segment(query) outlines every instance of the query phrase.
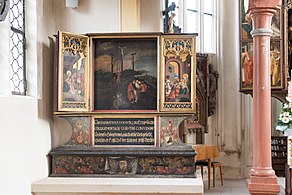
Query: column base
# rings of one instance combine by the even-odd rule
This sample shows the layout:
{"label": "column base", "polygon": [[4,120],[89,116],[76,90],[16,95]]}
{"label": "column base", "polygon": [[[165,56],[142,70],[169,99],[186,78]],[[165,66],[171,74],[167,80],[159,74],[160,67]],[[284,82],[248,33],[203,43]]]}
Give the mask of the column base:
{"label": "column base", "polygon": [[280,191],[280,185],[278,184],[277,177],[275,176],[263,177],[251,176],[250,179],[247,179],[247,183],[248,189],[251,195],[264,195],[262,194],[269,195],[277,195]]}

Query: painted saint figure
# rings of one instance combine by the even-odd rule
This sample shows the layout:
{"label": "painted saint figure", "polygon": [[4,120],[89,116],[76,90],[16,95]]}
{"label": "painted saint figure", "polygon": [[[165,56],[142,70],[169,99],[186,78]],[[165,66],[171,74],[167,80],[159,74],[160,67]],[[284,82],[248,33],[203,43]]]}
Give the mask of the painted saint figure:
{"label": "painted saint figure", "polygon": [[72,94],[75,94],[76,93],[76,89],[74,87],[74,81],[72,77],[72,73],[69,69],[66,73],[66,77],[67,76],[65,80],[65,86],[68,86],[68,92]]}
{"label": "painted saint figure", "polygon": [[128,101],[131,103],[138,103],[138,101],[143,100],[145,100],[145,98],[148,86],[142,81],[137,79],[136,80],[134,79],[128,86]]}
{"label": "painted saint figure", "polygon": [[179,93],[180,95],[184,95],[188,94],[188,89],[184,81],[182,79],[180,83]]}
{"label": "painted saint figure", "polygon": [[244,69],[244,86],[248,86],[252,84],[253,82],[253,59],[250,53],[248,51],[242,54],[242,62]]}
{"label": "painted saint figure", "polygon": [[183,83],[184,85],[187,89],[187,93],[189,94],[191,90],[190,89],[191,85],[190,87],[191,83],[190,85],[189,75],[187,74],[183,74]]}
{"label": "painted saint figure", "polygon": [[132,103],[136,102],[136,98],[135,87],[135,81],[136,83],[135,78],[128,86],[127,92],[128,94],[128,100],[131,104]]}
{"label": "painted saint figure", "polygon": [[166,75],[165,88],[165,95],[167,98],[170,94],[172,90],[173,85],[170,79],[170,76],[168,75]]}
{"label": "painted saint figure", "polygon": [[174,17],[177,15],[173,12],[171,12],[171,14],[169,18],[169,25],[168,23],[169,27],[169,33],[174,33]]}
{"label": "painted saint figure", "polygon": [[121,83],[121,72],[118,70],[116,73],[116,85],[120,85]]}
{"label": "painted saint figure", "polygon": [[281,79],[280,62],[280,53],[276,47],[273,51],[271,51],[270,55],[271,77],[272,75],[271,82],[273,86],[278,84],[279,83]]}

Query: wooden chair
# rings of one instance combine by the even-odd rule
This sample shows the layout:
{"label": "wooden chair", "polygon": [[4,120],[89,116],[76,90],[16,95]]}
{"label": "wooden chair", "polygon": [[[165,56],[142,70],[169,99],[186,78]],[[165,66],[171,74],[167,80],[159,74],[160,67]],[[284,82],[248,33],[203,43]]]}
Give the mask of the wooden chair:
{"label": "wooden chair", "polygon": [[[223,178],[222,165],[221,163],[216,161],[212,161],[211,164],[212,169],[213,167],[213,186],[214,188],[216,184],[215,181],[216,183],[215,169],[218,168],[219,168],[220,172],[221,185],[223,186]],[[203,168],[204,166],[208,166],[208,162],[205,160],[200,160],[195,162],[195,169],[196,167],[196,166],[200,166],[201,168],[201,174],[203,179]]]}
{"label": "wooden chair", "polygon": [[222,168],[222,164],[220,162],[212,161],[211,163],[211,167],[213,167],[213,187],[215,187],[215,180],[216,182],[215,173],[215,169],[218,167],[220,171],[221,186],[222,185],[223,187],[223,177]]}

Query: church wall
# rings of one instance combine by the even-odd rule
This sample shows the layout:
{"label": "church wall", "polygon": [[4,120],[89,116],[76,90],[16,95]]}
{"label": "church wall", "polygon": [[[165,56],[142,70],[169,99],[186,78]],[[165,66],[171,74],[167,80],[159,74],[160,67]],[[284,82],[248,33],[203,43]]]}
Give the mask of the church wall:
{"label": "church wall", "polygon": [[57,31],[62,31],[78,33],[84,33],[107,32],[119,32],[120,28],[120,24],[119,15],[120,15],[119,0],[93,0],[79,1],[79,6],[74,9],[66,7],[66,1],[53,0],[53,5],[55,24]]}
{"label": "church wall", "polygon": [[[217,144],[221,150],[219,161],[223,162],[223,168],[224,178],[230,179],[239,178],[248,178],[250,169],[252,168],[253,150],[253,100],[251,95],[245,95],[239,92],[240,53],[239,38],[239,17],[238,10],[239,8],[238,1],[227,0],[225,1],[220,1],[218,18],[219,20],[218,27],[219,29],[218,34],[217,63],[217,67],[219,74],[219,79],[217,95],[218,100],[217,109],[215,116],[209,117],[209,133],[206,137],[206,143]],[[274,130],[274,124],[277,118],[281,105],[277,99],[273,98],[271,106],[272,112],[272,135],[278,135],[278,132]]]}
{"label": "church wall", "polygon": [[239,93],[239,54],[239,26],[238,1],[227,0],[226,1],[222,1],[218,4],[217,19],[218,17],[217,46],[216,57],[211,57],[211,63],[215,64],[219,74],[217,94],[217,105],[215,114],[208,118],[208,126],[209,132],[205,137],[205,143],[219,146],[220,150],[220,157],[215,159],[223,163],[223,172],[226,179],[244,178],[248,176],[245,172],[249,172],[252,154],[252,139],[251,135],[252,129],[251,113],[252,109],[252,99],[248,96]]}
{"label": "church wall", "polygon": [[217,68],[219,75],[217,97],[217,107],[216,114],[209,118],[209,134],[206,135],[206,144],[217,144],[220,148],[220,156],[217,160],[221,161],[223,165],[224,178],[228,179],[243,178],[247,178],[252,162],[252,100],[251,96],[239,93],[239,59],[240,55],[239,38],[239,26],[238,1],[227,0],[225,1],[220,1],[218,9],[218,31],[217,64]]}
{"label": "church wall", "polygon": [[162,24],[162,14],[161,10],[162,6],[162,1],[152,0],[140,0],[140,20],[141,18],[140,24],[141,32],[162,32],[163,29]]}
{"label": "church wall", "polygon": [[8,96],[4,97],[0,97],[0,108],[1,106],[0,116],[2,124],[1,131],[1,158],[0,167],[1,175],[1,185],[0,194],[14,194],[18,195],[23,194],[30,194],[30,184],[35,181],[47,176],[48,172],[48,168],[46,155],[49,151],[51,146],[50,139],[50,123],[47,119],[43,119],[38,116],[38,100],[31,97],[23,97]]}
{"label": "church wall", "polygon": [[[51,1],[47,1],[43,4],[42,0],[36,1],[26,1],[26,35],[27,47],[26,52],[28,87],[27,96],[12,96],[10,92],[9,85],[10,78],[9,73],[10,69],[9,60],[10,53],[9,44],[10,38],[9,34],[10,32],[9,15],[5,21],[0,23],[0,34],[2,38],[0,50],[1,83],[0,90],[0,120],[2,123],[0,148],[2,159],[0,163],[1,169],[1,174],[0,179],[2,183],[0,191],[0,194],[13,194],[18,195],[27,194],[31,194],[30,184],[48,175],[47,154],[51,147],[51,137],[52,115],[51,102],[52,92],[48,93],[50,85],[47,80],[43,80],[42,69],[47,70],[51,64],[47,59],[45,53],[50,50],[43,52],[45,48],[49,48],[49,41],[47,36],[43,32],[50,32],[50,16],[52,11],[51,6]],[[45,12],[42,6],[46,7]],[[52,72],[46,72],[47,75]]]}
{"label": "church wall", "polygon": [[[0,84],[0,119],[2,123],[1,134],[2,140],[0,145],[2,154],[0,166],[2,184],[0,190],[0,194],[30,194],[30,183],[47,176],[48,168],[46,156],[52,146],[58,145],[69,139],[71,132],[67,123],[61,119],[52,117],[53,98],[54,52],[53,36],[59,30],[78,33],[101,32],[119,32],[120,28],[119,11],[119,0],[93,0],[79,1],[79,7],[75,9],[65,8],[65,1],[55,0],[35,0],[30,2],[30,6],[35,6],[39,12],[30,12],[31,20],[36,23],[29,23],[28,27],[33,28],[33,24],[37,24],[36,28],[29,31],[28,53],[30,70],[30,97],[17,97],[9,95],[9,20],[0,23],[1,46],[0,51]],[[217,68],[219,72],[218,101],[216,115],[210,118],[211,127],[206,137],[206,143],[217,144],[221,147],[221,156],[219,160],[224,164],[224,178],[239,178],[247,176],[252,161],[252,102],[250,96],[240,95],[239,90],[239,69],[239,42],[237,2],[233,0],[220,1],[220,13],[219,17],[220,23]],[[141,0],[140,5],[145,9],[141,9],[141,31],[161,31],[161,17],[159,10],[154,13],[159,1],[155,0]],[[149,1],[151,5],[146,6]]]}
{"label": "church wall", "polygon": [[[0,179],[2,183],[0,190],[0,194],[27,194],[31,194],[31,183],[47,176],[48,170],[47,155],[51,148],[56,142],[63,143],[60,139],[66,139],[71,134],[66,128],[66,123],[63,125],[65,133],[57,135],[57,139],[51,138],[53,136],[55,120],[63,121],[59,119],[54,119],[53,114],[54,68],[54,39],[53,35],[57,33],[57,30],[65,30],[79,33],[92,32],[117,32],[119,29],[119,0],[110,0],[106,1],[96,0],[79,1],[80,5],[80,9],[74,9],[65,8],[65,1],[47,0],[33,0],[27,1],[27,16],[26,20],[27,24],[27,52],[28,96],[12,96],[9,87],[9,33],[10,27],[8,17],[4,22],[0,22],[1,47],[0,48],[0,65],[1,69],[0,74],[0,120],[2,123],[0,148],[1,146],[1,157],[0,167],[1,174]],[[62,127],[58,130],[62,131]]]}
{"label": "church wall", "polygon": [[0,145],[1,149],[0,176],[1,183],[0,194],[30,194],[31,190],[30,187],[31,183],[48,175],[48,167],[46,155],[49,151],[51,146],[51,138],[50,129],[51,123],[46,110],[39,107],[40,98],[40,94],[37,89],[39,76],[38,73],[40,65],[38,61],[37,42],[37,28],[31,24],[36,24],[37,18],[37,12],[42,11],[42,6],[41,1],[27,1],[27,5],[28,13],[26,18],[27,26],[27,76],[29,80],[28,85],[29,89],[28,96],[12,96],[10,92],[9,85],[10,78],[9,75],[9,58],[10,52],[9,47],[10,35],[9,15],[5,21],[0,23],[0,33],[1,37],[0,58],[1,58],[0,65],[1,69],[0,102],[1,139]]}

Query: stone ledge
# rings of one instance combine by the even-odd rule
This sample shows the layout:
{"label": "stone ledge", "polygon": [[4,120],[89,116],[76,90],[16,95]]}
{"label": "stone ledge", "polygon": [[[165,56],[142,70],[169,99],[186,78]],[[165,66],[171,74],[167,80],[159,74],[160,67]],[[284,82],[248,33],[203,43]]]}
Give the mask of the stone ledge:
{"label": "stone ledge", "polygon": [[187,194],[200,195],[204,193],[203,181],[200,175],[196,178],[59,178],[52,178],[48,177],[33,183],[31,186],[32,194],[35,195],[83,195],[85,194],[90,195],[101,194],[105,195],[109,194],[113,195],[114,194],[132,194],[130,195],[137,194],[141,195],[146,194]]}

